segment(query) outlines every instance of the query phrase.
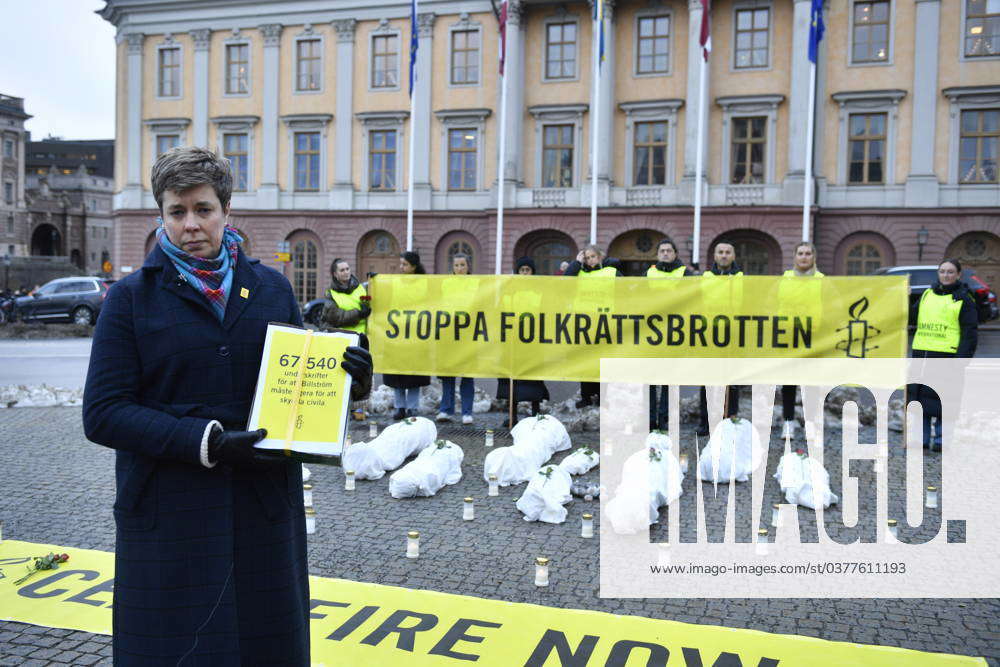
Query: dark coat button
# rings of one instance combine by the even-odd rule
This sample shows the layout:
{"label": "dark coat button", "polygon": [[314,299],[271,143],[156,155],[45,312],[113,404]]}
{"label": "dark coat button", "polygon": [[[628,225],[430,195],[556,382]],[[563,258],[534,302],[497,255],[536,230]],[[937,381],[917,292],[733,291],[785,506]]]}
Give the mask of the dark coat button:
{"label": "dark coat button", "polygon": [[229,356],[230,352],[228,346],[222,345],[217,348],[217,351],[219,355],[225,357],[225,356]]}

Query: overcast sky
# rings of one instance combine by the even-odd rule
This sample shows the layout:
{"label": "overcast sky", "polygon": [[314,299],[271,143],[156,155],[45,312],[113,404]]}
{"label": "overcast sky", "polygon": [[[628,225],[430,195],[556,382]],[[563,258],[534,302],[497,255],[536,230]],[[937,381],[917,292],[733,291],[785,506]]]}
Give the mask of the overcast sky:
{"label": "overcast sky", "polygon": [[114,138],[115,56],[114,27],[93,12],[105,6],[103,0],[0,0],[0,93],[25,98],[25,111],[34,117],[26,122],[34,140],[41,140],[50,134],[69,139]]}

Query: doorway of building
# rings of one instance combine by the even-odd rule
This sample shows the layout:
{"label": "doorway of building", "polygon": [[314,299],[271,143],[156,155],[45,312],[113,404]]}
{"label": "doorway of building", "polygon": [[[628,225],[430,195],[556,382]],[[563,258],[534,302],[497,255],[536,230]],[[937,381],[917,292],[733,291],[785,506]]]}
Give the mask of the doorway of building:
{"label": "doorway of building", "polygon": [[995,292],[1000,286],[1000,237],[987,232],[970,232],[957,237],[948,247],[945,254],[946,258],[954,258],[961,262],[964,268],[970,268]]}
{"label": "doorway of building", "polygon": [[620,260],[622,273],[627,276],[645,276],[648,268],[656,263],[657,243],[667,236],[663,233],[654,230],[644,229],[630,231],[619,236],[610,244],[608,251],[608,256]]}
{"label": "doorway of building", "polygon": [[390,273],[398,273],[399,255],[399,244],[393,235],[383,230],[368,232],[359,242],[357,251],[358,263],[355,273],[362,282],[368,280],[369,274]]}

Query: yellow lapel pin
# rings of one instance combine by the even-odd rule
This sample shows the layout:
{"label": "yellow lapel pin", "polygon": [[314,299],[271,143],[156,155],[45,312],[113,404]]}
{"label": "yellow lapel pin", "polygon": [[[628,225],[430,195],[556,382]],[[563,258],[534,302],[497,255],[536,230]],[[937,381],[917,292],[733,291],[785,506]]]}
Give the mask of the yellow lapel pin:
{"label": "yellow lapel pin", "polygon": [[249,296],[249,291],[247,288],[243,287],[240,291],[240,296],[246,300]]}

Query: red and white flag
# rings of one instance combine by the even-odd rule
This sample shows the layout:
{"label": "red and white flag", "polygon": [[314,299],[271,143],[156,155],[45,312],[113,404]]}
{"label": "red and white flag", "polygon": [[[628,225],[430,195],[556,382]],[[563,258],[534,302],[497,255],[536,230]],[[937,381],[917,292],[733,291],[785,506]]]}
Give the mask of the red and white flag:
{"label": "red and white flag", "polygon": [[499,74],[503,77],[504,73],[506,46],[506,29],[508,6],[507,0],[503,0],[500,7],[499,14],[500,48],[499,57]]}
{"label": "red and white flag", "polygon": [[699,42],[703,49],[703,57],[707,63],[709,55],[711,49],[711,23],[710,18],[711,4],[711,0],[701,0],[703,12],[701,22],[700,35]]}

